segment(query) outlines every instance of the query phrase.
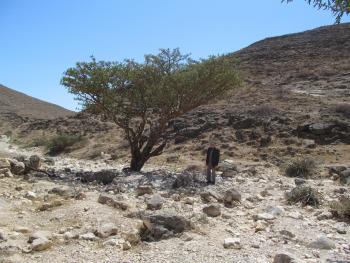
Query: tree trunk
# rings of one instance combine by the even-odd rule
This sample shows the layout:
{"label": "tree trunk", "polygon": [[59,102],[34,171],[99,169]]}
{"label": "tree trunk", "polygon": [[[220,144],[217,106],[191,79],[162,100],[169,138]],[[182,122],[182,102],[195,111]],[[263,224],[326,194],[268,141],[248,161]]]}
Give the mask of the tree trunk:
{"label": "tree trunk", "polygon": [[141,171],[142,167],[143,167],[146,161],[144,159],[139,156],[138,157],[136,156],[132,156],[130,164],[130,169],[131,171],[135,171],[137,172]]}

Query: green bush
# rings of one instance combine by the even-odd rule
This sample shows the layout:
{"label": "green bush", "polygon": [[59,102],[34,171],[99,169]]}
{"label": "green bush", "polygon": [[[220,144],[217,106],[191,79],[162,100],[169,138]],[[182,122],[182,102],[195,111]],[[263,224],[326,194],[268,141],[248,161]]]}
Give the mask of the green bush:
{"label": "green bush", "polygon": [[71,148],[79,143],[83,143],[83,137],[81,136],[65,134],[59,134],[52,138],[47,141],[46,145],[48,152],[49,155],[56,155],[64,152],[68,152]]}
{"label": "green bush", "polygon": [[350,198],[348,197],[343,197],[338,200],[340,201],[336,201],[332,203],[331,202],[330,208],[331,206],[331,212],[333,215],[335,217],[342,221],[349,222],[350,222]]}
{"label": "green bush", "polygon": [[309,158],[298,158],[290,161],[283,167],[284,171],[284,174],[289,177],[291,177],[308,178],[314,174],[317,167],[316,163],[313,159]]}
{"label": "green bush", "polygon": [[309,186],[298,186],[296,187],[286,194],[286,198],[289,204],[301,203],[304,206],[308,205],[315,206],[319,206],[321,202],[321,195],[316,191]]}

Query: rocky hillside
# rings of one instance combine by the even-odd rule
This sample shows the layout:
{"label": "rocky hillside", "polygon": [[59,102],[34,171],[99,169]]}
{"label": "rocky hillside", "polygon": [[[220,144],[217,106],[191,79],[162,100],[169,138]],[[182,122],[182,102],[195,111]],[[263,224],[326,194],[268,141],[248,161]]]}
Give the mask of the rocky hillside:
{"label": "rocky hillside", "polygon": [[56,119],[54,118],[69,116],[75,113],[61,107],[29,96],[6,87],[0,84],[0,120],[6,121],[5,120],[9,121],[13,123],[20,123],[30,119]]}

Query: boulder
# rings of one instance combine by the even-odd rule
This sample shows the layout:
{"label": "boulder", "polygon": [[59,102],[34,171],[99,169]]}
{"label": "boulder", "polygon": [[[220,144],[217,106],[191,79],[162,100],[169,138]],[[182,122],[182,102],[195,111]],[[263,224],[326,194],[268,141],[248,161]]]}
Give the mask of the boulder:
{"label": "boulder", "polygon": [[85,172],[80,172],[76,173],[76,175],[79,179],[80,177],[81,182],[86,183],[94,182],[101,183],[105,185],[112,183],[115,177],[116,178],[117,177],[119,173],[117,171],[113,170],[100,170],[102,171],[94,172],[89,172],[91,171]]}
{"label": "boulder", "polygon": [[340,181],[341,183],[346,185],[350,185],[350,168],[347,169],[339,173],[340,177]]}
{"label": "boulder", "polygon": [[46,250],[52,247],[52,242],[48,239],[43,237],[35,239],[32,243],[32,245],[31,247],[33,251],[41,251]]}
{"label": "boulder", "polygon": [[80,235],[79,236],[80,239],[90,241],[94,241],[98,239],[92,232],[90,232]]}
{"label": "boulder", "polygon": [[41,158],[37,155],[33,155],[31,156],[30,156],[28,164],[29,167],[37,170],[40,169],[41,165]]}
{"label": "boulder", "polygon": [[320,236],[322,237],[319,237],[315,240],[310,243],[309,246],[309,247],[317,249],[330,250],[335,248],[335,243],[331,240],[328,238],[324,236]]}
{"label": "boulder", "polygon": [[280,254],[276,254],[274,258],[273,263],[299,263],[300,261],[298,260],[292,255],[288,253],[278,253]]}
{"label": "boulder", "polygon": [[126,203],[122,201],[116,200],[111,196],[106,194],[100,194],[99,198],[98,199],[98,203],[103,204],[105,204],[113,207],[119,209],[123,210],[127,210],[129,207],[130,206]]}
{"label": "boulder", "polygon": [[144,214],[141,219],[143,220],[144,228],[141,233],[141,239],[145,241],[156,241],[169,238],[177,234],[181,233],[190,228],[190,222],[182,216],[173,211],[158,211],[160,212],[155,212]]}
{"label": "boulder", "polygon": [[114,224],[110,223],[107,223],[102,225],[95,230],[94,234],[99,237],[102,238],[106,238],[110,236],[115,235],[118,233],[118,229]]}
{"label": "boulder", "polygon": [[136,192],[137,196],[141,196],[147,194],[151,194],[153,193],[153,189],[151,185],[140,185],[136,188]]}
{"label": "boulder", "polygon": [[25,171],[25,164],[22,162],[20,162],[16,160],[11,160],[11,171],[13,174],[20,175],[24,173]]}
{"label": "boulder", "polygon": [[225,192],[223,200],[226,206],[230,206],[234,205],[234,203],[242,201],[241,200],[241,195],[235,188],[231,188]]}
{"label": "boulder", "polygon": [[223,247],[229,249],[227,248],[241,249],[241,245],[240,240],[239,238],[226,238],[224,241]]}
{"label": "boulder", "polygon": [[221,214],[221,210],[219,205],[208,205],[203,208],[203,212],[209,216],[214,217],[216,217],[220,215]]}
{"label": "boulder", "polygon": [[156,194],[152,196],[147,202],[147,209],[152,210],[158,210],[162,208],[164,201],[162,197],[160,195]]}
{"label": "boulder", "polygon": [[34,240],[39,239],[49,239],[47,240],[51,239],[52,233],[48,231],[44,231],[40,230],[41,231],[36,231],[31,234],[28,239],[28,243],[33,243]]}

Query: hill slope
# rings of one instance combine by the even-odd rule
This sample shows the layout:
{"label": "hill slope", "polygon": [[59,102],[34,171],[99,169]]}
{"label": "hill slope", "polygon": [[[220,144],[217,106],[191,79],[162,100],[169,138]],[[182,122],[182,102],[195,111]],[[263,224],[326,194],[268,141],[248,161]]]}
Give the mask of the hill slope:
{"label": "hill slope", "polygon": [[54,118],[69,116],[75,113],[61,107],[29,96],[20,92],[13,90],[2,85],[0,85],[0,119],[18,120],[19,119],[56,119]]}

